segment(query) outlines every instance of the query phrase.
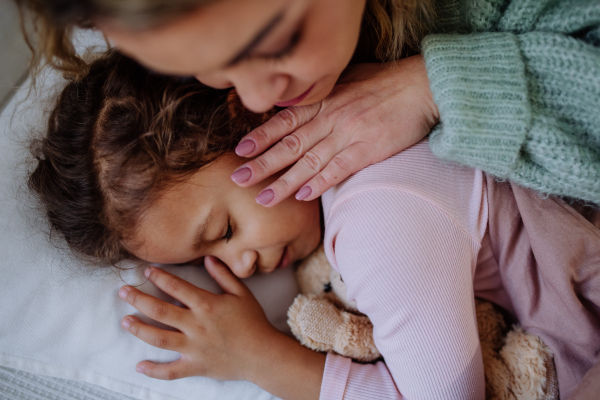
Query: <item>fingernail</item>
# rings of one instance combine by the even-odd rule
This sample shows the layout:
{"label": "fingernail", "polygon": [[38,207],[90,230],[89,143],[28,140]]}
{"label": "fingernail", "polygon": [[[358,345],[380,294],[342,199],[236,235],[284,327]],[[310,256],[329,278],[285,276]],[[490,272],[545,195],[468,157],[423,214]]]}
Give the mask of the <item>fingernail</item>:
{"label": "fingernail", "polygon": [[144,373],[144,369],[142,367],[138,366],[136,366],[136,372],[140,373]]}
{"label": "fingernail", "polygon": [[125,300],[127,296],[128,292],[129,291],[125,288],[121,288],[119,292],[119,297]]}
{"label": "fingernail", "polygon": [[126,329],[128,329],[130,327],[131,321],[129,318],[125,318],[122,322],[122,326]]}
{"label": "fingernail", "polygon": [[298,191],[295,197],[296,199],[300,201],[306,199],[312,192],[312,190],[310,186],[304,186]]}
{"label": "fingernail", "polygon": [[274,191],[270,189],[267,189],[263,191],[255,198],[256,202],[262,205],[266,205],[270,203],[274,198]]}
{"label": "fingernail", "polygon": [[247,155],[251,153],[256,147],[255,143],[253,141],[249,140],[244,140],[235,148],[235,152],[238,156],[242,157]]}
{"label": "fingernail", "polygon": [[145,277],[147,278],[151,277],[150,276],[151,271],[150,268],[146,268],[144,272]]}
{"label": "fingernail", "polygon": [[231,179],[236,183],[240,184],[245,182],[249,180],[252,174],[252,171],[247,167],[242,167],[234,172],[231,176]]}

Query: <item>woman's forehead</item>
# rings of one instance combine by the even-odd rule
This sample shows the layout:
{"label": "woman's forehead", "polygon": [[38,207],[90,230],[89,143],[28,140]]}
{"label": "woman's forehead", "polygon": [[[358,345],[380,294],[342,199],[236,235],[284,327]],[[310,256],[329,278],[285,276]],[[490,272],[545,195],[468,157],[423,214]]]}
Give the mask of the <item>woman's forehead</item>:
{"label": "woman's forehead", "polygon": [[209,72],[223,68],[268,28],[276,29],[277,21],[306,0],[220,0],[198,8],[164,25],[141,30],[132,30],[112,20],[100,20],[95,23],[120,50],[158,72],[183,75],[195,75]]}

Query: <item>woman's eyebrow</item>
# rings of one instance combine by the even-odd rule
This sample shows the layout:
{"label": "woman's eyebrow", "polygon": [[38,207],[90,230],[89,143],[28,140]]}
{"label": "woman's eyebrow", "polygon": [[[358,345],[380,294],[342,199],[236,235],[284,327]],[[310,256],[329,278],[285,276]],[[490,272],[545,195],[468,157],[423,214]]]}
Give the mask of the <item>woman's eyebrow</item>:
{"label": "woman's eyebrow", "polygon": [[243,49],[226,64],[227,67],[230,67],[236,64],[245,58],[281,21],[285,14],[285,10],[282,10],[271,19],[255,36]]}

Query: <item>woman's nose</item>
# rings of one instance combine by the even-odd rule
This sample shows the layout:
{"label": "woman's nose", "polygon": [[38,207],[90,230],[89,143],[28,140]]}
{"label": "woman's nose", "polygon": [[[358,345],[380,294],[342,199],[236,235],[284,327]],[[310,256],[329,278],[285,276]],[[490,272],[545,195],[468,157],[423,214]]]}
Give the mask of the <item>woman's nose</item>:
{"label": "woman's nose", "polygon": [[256,269],[256,263],[258,256],[257,252],[249,249],[238,254],[233,254],[230,252],[222,257],[219,257],[230,269],[238,278],[245,278],[249,277],[255,273]]}
{"label": "woman's nose", "polygon": [[283,101],[282,97],[288,88],[291,79],[289,75],[283,74],[259,73],[251,75],[244,71],[231,76],[230,79],[234,86],[244,106],[251,111],[257,113],[265,112],[273,108],[276,102]]}

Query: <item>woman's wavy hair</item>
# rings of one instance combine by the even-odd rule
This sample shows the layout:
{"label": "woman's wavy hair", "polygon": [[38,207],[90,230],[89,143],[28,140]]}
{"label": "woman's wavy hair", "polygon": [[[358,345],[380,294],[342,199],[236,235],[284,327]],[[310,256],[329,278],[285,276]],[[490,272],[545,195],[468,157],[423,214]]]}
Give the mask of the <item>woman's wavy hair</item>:
{"label": "woman's wavy hair", "polygon": [[[134,29],[140,29],[165,23],[189,10],[219,0],[30,0],[15,0],[20,9],[24,36],[33,54],[31,65],[34,75],[41,67],[48,64],[69,76],[77,78],[85,74],[88,64],[78,56],[72,43],[72,34],[75,27],[92,27],[91,20],[96,17],[106,17],[113,18]],[[374,53],[379,61],[391,61],[399,59],[404,55],[418,53],[421,39],[428,33],[434,22],[434,0],[367,0],[363,27],[369,30],[378,40]],[[32,36],[25,27],[27,18],[31,19],[34,32]]]}
{"label": "woman's wavy hair", "polygon": [[90,64],[89,70],[80,80],[71,82],[64,88],[50,117],[45,137],[32,143],[32,151],[37,163],[29,178],[29,186],[38,196],[54,231],[59,231],[74,252],[113,264],[131,256],[125,243],[132,246],[137,221],[163,191],[188,177],[227,152],[231,152],[243,136],[266,120],[270,114],[252,114],[244,109],[234,92],[209,88],[195,80],[165,76],[151,72],[116,51],[110,51]]}

